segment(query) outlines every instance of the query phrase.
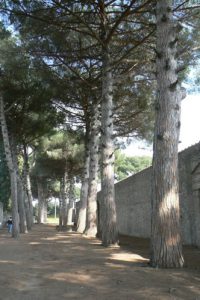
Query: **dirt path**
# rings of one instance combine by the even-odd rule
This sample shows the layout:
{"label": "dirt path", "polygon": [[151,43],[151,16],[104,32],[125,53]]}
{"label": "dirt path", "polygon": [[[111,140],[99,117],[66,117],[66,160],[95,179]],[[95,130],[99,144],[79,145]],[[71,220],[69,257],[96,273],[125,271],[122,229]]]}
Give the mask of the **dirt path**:
{"label": "dirt path", "polygon": [[[193,258],[194,264],[182,270],[160,270],[152,269],[147,266],[147,259],[148,247],[138,239],[131,239],[123,238],[121,243],[126,244],[126,248],[110,249],[106,249],[101,246],[98,240],[85,238],[76,233],[63,233],[57,232],[54,226],[46,225],[35,225],[31,233],[21,236],[19,240],[12,239],[6,231],[0,231],[0,300],[53,300],[57,299],[118,300],[129,300],[140,299],[157,300],[174,299],[200,300],[200,263],[195,259],[200,257],[200,250],[187,249],[187,258]],[[133,246],[134,241],[135,251]]]}

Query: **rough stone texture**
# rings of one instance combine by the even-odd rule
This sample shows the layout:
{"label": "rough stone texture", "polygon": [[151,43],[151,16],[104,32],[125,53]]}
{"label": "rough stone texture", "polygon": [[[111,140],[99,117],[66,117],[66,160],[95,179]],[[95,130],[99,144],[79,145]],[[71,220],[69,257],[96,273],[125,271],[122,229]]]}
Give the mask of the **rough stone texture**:
{"label": "rough stone texture", "polygon": [[[151,227],[151,168],[148,168],[126,179],[115,184],[115,189],[118,225],[120,233],[122,234],[139,237],[150,237]],[[179,153],[179,181],[180,203],[181,215],[182,235],[183,243],[193,245],[200,246],[200,143],[198,143],[191,147],[190,147]],[[98,192],[98,200],[100,200],[101,192]]]}
{"label": "rough stone texture", "polygon": [[151,168],[148,168],[122,181],[115,184],[115,190],[117,213],[117,220],[119,228],[121,234],[125,234],[138,237],[150,237],[150,226],[151,222],[150,218],[151,204]]}
{"label": "rough stone texture", "polygon": [[200,143],[199,143],[179,153],[179,182],[180,202],[181,212],[182,232],[183,242],[186,244],[192,244],[200,247]]}

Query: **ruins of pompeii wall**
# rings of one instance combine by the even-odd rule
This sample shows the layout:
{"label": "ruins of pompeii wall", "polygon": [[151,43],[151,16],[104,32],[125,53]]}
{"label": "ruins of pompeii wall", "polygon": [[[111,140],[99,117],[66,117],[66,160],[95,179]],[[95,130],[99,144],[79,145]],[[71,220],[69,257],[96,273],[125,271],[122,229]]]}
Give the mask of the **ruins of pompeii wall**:
{"label": "ruins of pompeii wall", "polygon": [[[115,191],[118,223],[119,227],[119,232],[122,234],[139,237],[150,238],[151,222],[151,167],[150,167],[115,184]],[[179,190],[180,194],[181,223],[182,229],[182,238],[184,244],[191,244],[200,246],[200,143],[199,143],[179,153],[179,180],[180,186]],[[100,200],[100,192],[98,195],[98,200]]]}

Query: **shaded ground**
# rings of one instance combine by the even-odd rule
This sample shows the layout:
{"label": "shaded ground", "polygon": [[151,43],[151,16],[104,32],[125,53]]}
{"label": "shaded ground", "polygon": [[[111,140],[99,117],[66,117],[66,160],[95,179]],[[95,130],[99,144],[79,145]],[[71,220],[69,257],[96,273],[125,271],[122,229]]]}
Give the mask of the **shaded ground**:
{"label": "shaded ground", "polygon": [[35,225],[31,233],[21,236],[19,240],[13,240],[5,230],[0,230],[0,300],[53,300],[58,299],[119,300],[149,299],[156,300],[174,299],[200,300],[200,250],[190,247],[185,247],[185,254],[187,266],[184,270],[161,270],[149,268],[147,264],[148,260],[148,243],[146,240],[121,237],[121,248],[112,248],[106,249],[101,246],[99,241],[95,239],[88,239],[76,233],[57,232],[54,225]]}

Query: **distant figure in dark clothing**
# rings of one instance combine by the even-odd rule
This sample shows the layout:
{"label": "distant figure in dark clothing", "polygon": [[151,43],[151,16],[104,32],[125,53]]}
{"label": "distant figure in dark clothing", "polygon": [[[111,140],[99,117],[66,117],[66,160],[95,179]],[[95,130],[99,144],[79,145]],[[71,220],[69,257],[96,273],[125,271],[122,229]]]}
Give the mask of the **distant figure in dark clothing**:
{"label": "distant figure in dark clothing", "polygon": [[7,222],[8,232],[11,233],[12,231],[13,221],[12,223],[12,218],[11,216]]}

